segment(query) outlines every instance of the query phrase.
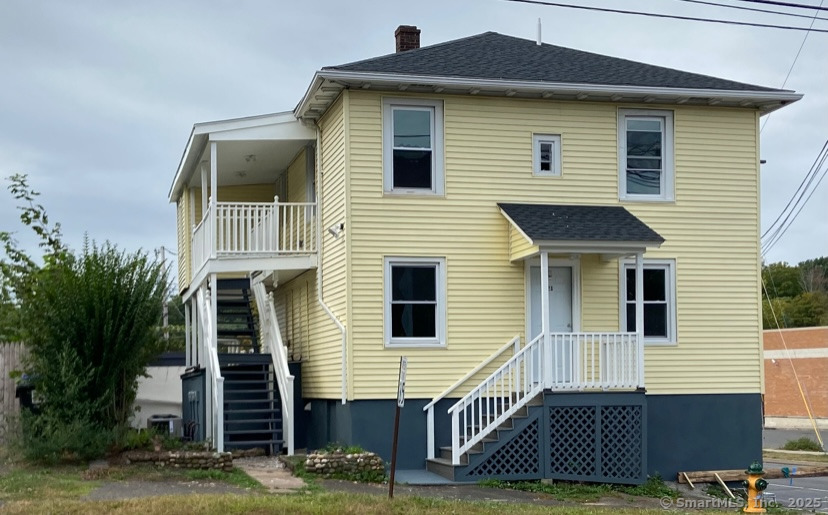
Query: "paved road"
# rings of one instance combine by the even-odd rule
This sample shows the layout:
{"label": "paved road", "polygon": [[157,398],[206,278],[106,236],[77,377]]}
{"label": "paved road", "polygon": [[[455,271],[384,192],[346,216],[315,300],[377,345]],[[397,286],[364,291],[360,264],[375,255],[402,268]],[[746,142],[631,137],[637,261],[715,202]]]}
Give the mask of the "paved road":
{"label": "paved road", "polygon": [[[787,441],[798,439],[802,437],[807,437],[817,442],[817,439],[813,430],[799,430],[777,429],[763,429],[763,448],[768,449],[780,449]],[[823,429],[820,432],[823,442],[828,442],[828,431]]]}
{"label": "paved road", "polygon": [[816,478],[776,479],[769,480],[769,485],[767,492],[775,494],[776,502],[785,508],[828,514],[828,477],[820,477]]}

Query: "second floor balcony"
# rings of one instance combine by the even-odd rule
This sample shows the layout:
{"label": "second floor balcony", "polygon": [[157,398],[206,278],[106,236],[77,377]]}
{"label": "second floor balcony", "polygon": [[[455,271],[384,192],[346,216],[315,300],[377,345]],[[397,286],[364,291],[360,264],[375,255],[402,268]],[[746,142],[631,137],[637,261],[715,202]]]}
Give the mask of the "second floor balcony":
{"label": "second floor balcony", "polygon": [[276,197],[273,202],[210,202],[201,220],[193,229],[191,242],[192,258],[191,266],[195,276],[210,273],[233,272],[247,272],[256,270],[305,269],[316,266],[317,237],[316,218],[316,204],[308,202],[280,202]]}

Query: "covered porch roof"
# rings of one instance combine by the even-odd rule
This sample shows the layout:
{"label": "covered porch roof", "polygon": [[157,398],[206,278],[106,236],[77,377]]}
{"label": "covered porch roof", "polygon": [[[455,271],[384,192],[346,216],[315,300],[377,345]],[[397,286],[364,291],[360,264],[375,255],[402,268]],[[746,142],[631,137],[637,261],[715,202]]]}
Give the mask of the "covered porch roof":
{"label": "covered porch roof", "polygon": [[577,205],[498,203],[501,213],[510,222],[510,260],[514,262],[537,255],[542,251],[553,253],[597,253],[607,258],[612,258],[645,252],[649,248],[657,248],[666,240],[622,206],[601,206]]}
{"label": "covered porch roof", "polygon": [[[316,131],[296,119],[291,111],[266,115],[194,124],[169,192],[169,202],[175,202],[183,189],[189,186],[197,187],[201,185],[199,170],[202,165],[217,172],[217,186],[237,184],[254,184],[274,181],[277,174],[286,168],[301,149],[316,140]],[[209,144],[215,142],[215,154]],[[215,156],[216,163],[211,162]]]}

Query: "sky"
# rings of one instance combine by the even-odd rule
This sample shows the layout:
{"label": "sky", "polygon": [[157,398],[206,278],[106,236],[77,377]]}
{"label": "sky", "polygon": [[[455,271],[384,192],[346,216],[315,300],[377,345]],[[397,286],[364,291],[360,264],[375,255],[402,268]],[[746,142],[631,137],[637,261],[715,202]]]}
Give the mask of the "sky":
{"label": "sky", "polygon": [[[66,242],[78,250],[85,235],[99,242],[108,240],[127,250],[176,249],[175,207],[167,202],[168,190],[194,123],[293,110],[317,69],[394,52],[394,28],[403,23],[420,27],[422,46],[489,31],[535,40],[538,18],[542,19],[543,42],[776,88],[781,87],[803,40],[804,32],[669,20],[523,4],[503,0],[333,1],[177,0],[126,2],[83,0],[1,0],[0,17],[0,177],[26,172],[51,218],[61,223]],[[761,214],[763,231],[774,221],[807,173],[828,136],[828,33],[810,33],[785,87],[804,94],[804,99],[771,115],[761,135]],[[792,263],[828,254],[828,181],[824,181],[784,237],[765,257],[767,262],[786,261]],[[807,27],[808,20],[701,5],[679,0],[626,0],[624,9]],[[19,224],[13,201],[4,184],[0,194],[0,231],[15,231],[22,246],[34,250],[34,240]],[[618,8],[623,4],[609,0],[560,0],[567,3]],[[719,3],[777,9],[736,0],[713,0]],[[828,29],[828,21],[817,20],[813,28]],[[819,0],[798,0],[809,5],[820,5]],[[787,10],[812,16],[816,11]]]}

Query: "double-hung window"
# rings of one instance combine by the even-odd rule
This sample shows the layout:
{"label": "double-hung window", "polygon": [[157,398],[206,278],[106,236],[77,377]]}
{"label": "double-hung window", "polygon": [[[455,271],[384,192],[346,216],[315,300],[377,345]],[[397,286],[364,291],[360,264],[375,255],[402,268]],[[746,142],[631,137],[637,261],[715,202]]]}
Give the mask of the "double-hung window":
{"label": "double-hung window", "polygon": [[441,258],[385,258],[385,344],[389,346],[402,345],[426,345],[441,346],[445,344],[445,260]]}
{"label": "double-hung window", "polygon": [[390,193],[435,194],[443,194],[443,129],[442,102],[416,99],[384,99],[383,104],[383,172],[384,191]]}
{"label": "double-hung window", "polygon": [[[643,331],[645,343],[676,343],[676,337],[675,261],[671,260],[646,260],[643,266],[643,314],[644,324]],[[634,263],[625,263],[622,270],[622,329],[628,332],[636,332],[636,269]]]}
{"label": "double-hung window", "polygon": [[618,118],[619,148],[619,184],[620,198],[628,200],[673,200],[673,113],[668,111],[632,110],[620,110]]}

